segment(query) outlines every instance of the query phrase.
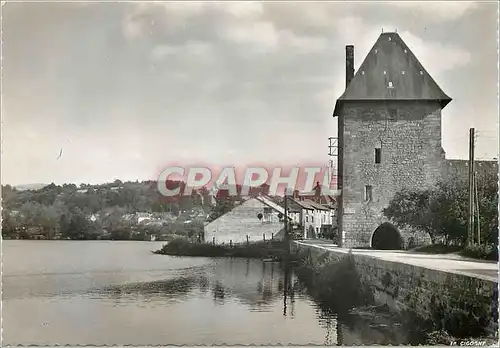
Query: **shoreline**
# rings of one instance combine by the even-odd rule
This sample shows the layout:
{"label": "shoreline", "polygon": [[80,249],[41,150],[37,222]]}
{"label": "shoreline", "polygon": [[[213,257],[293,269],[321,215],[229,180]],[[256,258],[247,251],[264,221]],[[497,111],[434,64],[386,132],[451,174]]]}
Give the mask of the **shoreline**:
{"label": "shoreline", "polygon": [[244,244],[235,244],[230,246],[226,245],[217,245],[205,243],[194,243],[181,239],[176,239],[163,245],[161,249],[152,252],[159,255],[195,257],[217,257],[240,258],[244,258],[261,259],[265,261],[270,261],[277,262],[285,260],[289,254],[289,250],[286,246],[283,241],[267,241]]}

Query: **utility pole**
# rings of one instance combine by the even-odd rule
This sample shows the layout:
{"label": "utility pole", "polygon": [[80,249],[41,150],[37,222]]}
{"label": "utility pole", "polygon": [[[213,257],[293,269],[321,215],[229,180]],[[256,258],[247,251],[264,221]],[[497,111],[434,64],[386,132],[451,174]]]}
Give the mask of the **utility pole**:
{"label": "utility pole", "polygon": [[467,244],[469,245],[473,244],[474,240],[474,205],[474,144],[474,139],[475,137],[474,132],[475,132],[474,128],[470,128],[469,137],[469,173],[468,177],[469,181],[469,186],[468,215],[468,226],[467,233],[468,231],[467,240]]}
{"label": "utility pole", "polygon": [[477,228],[477,242],[480,246],[481,242],[481,238],[480,233],[481,233],[480,222],[480,217],[479,204],[478,193],[477,184],[476,175],[474,172],[474,187],[475,207],[476,218]]}
{"label": "utility pole", "polygon": [[285,189],[284,198],[284,238],[285,246],[287,247],[287,251],[289,247],[289,242],[288,223],[288,204],[287,193],[287,189]]}
{"label": "utility pole", "polygon": [[[329,151],[328,156],[331,158],[329,162],[330,166],[330,187],[334,180],[336,189],[340,189],[340,184],[338,175],[339,173],[338,169],[340,164],[339,161],[339,137],[329,137]],[[335,202],[336,206],[335,206],[337,213],[337,232],[341,224],[339,222],[339,215],[342,211],[340,206],[342,205],[340,197],[335,197]],[[335,164],[336,162],[337,172],[334,171]],[[341,242],[337,242],[340,247]],[[332,218],[332,226],[333,224],[333,216]],[[342,239],[340,236],[340,240]],[[334,239],[334,237],[331,238]]]}

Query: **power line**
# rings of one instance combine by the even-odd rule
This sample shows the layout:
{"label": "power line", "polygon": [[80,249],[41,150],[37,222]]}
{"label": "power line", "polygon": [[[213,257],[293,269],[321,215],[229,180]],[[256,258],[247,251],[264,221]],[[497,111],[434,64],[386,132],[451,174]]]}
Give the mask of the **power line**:
{"label": "power line", "polygon": [[499,139],[499,137],[493,136],[478,135],[477,138],[486,139],[493,139],[491,140]]}

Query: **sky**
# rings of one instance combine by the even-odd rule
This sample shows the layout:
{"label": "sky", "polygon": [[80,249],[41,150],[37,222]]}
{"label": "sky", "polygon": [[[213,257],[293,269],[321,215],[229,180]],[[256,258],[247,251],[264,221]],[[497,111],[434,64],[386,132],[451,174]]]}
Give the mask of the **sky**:
{"label": "sky", "polygon": [[347,2],[193,2],[7,3],[3,5],[2,70],[2,183],[14,185],[36,183],[101,183],[116,180],[155,180],[161,171],[172,163],[244,166],[257,163],[288,165],[304,163],[328,163],[328,137],[337,136],[336,120],[332,116],[334,104],[345,88],[345,45],[354,44],[356,70],[382,31],[398,33],[438,84],[453,100],[442,112],[442,143],[448,158],[468,158],[468,128],[476,127],[476,158],[498,158],[498,107],[497,2],[390,2],[372,1],[363,3]]}

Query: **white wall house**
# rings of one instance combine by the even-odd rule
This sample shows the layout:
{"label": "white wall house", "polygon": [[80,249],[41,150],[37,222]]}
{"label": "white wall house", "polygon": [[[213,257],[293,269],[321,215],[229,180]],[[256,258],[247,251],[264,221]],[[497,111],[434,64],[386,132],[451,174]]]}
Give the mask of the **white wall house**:
{"label": "white wall house", "polygon": [[142,223],[143,221],[152,219],[152,215],[151,213],[143,212],[138,212],[135,217],[138,224]]}
{"label": "white wall house", "polygon": [[315,209],[315,223],[314,225],[316,236],[324,232],[325,228],[330,228],[334,223],[334,211],[331,207],[312,201],[307,201],[307,203]]}
{"label": "white wall house", "polygon": [[204,228],[204,242],[218,244],[235,244],[260,241],[274,239],[282,239],[284,232],[284,218],[283,220],[284,209],[266,196],[256,196],[248,199],[235,207],[230,211],[211,222],[206,224]]}
{"label": "white wall house", "polygon": [[289,198],[289,205],[291,210],[299,210],[298,217],[296,220],[301,226],[301,230],[303,235],[303,238],[307,238],[307,232],[310,226],[314,226],[315,221],[315,217],[314,208],[307,203],[293,198]]}
{"label": "white wall house", "polygon": [[[300,200],[301,199],[291,198],[292,207],[298,207],[300,210],[300,218],[303,234],[303,238],[317,238],[321,232],[323,232],[335,224],[334,211],[331,207],[321,204],[320,204],[308,199]],[[314,234],[309,233],[312,227]]]}

